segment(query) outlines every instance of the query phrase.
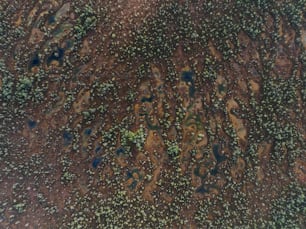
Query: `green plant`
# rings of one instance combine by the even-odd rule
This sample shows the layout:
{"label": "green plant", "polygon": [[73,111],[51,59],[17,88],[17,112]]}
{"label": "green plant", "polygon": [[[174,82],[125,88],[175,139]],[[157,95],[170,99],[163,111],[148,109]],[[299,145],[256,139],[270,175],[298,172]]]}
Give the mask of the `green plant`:
{"label": "green plant", "polygon": [[146,139],[146,135],[145,131],[143,127],[141,127],[135,132],[128,130],[124,130],[122,131],[121,144],[124,146],[129,146],[127,145],[131,143],[135,144],[138,150],[142,150],[143,147]]}
{"label": "green plant", "polygon": [[75,35],[78,40],[82,39],[86,34],[96,26],[97,22],[97,17],[95,12],[93,8],[88,4],[87,3],[84,7],[75,9],[76,13],[80,16],[77,19],[76,25],[74,27]]}

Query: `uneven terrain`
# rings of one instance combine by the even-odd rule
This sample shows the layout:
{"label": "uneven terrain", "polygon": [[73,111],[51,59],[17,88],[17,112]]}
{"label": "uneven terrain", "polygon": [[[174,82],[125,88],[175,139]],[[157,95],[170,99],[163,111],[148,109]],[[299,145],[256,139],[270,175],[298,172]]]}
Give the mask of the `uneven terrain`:
{"label": "uneven terrain", "polygon": [[5,0],[0,3],[0,228],[256,228],[306,228],[306,222],[306,32],[306,0],[287,1],[251,0],[231,1],[111,0],[83,1],[55,0],[37,1]]}

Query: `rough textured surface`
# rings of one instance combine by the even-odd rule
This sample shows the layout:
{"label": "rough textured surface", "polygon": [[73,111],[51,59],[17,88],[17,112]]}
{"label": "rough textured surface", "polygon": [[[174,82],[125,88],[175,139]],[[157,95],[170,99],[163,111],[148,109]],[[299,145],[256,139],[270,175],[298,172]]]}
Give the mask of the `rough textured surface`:
{"label": "rough textured surface", "polygon": [[306,51],[305,0],[289,1],[196,1],[142,1],[138,0],[96,1],[16,1],[0,2],[0,228],[233,228],[306,228],[306,222],[306,140]]}

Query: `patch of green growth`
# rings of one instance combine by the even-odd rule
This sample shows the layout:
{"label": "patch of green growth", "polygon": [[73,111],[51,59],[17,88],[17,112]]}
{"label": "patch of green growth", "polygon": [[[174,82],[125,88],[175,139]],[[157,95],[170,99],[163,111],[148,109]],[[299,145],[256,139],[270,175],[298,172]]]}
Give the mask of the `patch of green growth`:
{"label": "patch of green growth", "polygon": [[[263,76],[263,89],[259,103],[255,98],[251,98],[250,103],[251,107],[253,110],[254,117],[247,117],[253,124],[251,125],[250,134],[251,140],[264,141],[268,139],[274,141],[274,149],[272,153],[273,158],[273,162],[282,162],[286,154],[287,149],[291,152],[288,156],[292,159],[296,157],[300,154],[298,148],[301,137],[301,134],[296,126],[291,121],[290,113],[294,108],[297,102],[297,96],[296,92],[298,84],[294,77],[287,79],[275,79],[269,75],[269,77]],[[247,115],[251,115],[249,111]]]}
{"label": "patch of green growth", "polygon": [[86,123],[89,123],[95,119],[95,114],[97,110],[96,108],[90,108],[87,110],[82,112],[82,114]]}
{"label": "patch of green growth", "polygon": [[12,99],[13,95],[13,87],[14,83],[13,79],[9,76],[4,76],[2,79],[2,86],[0,90],[0,94],[2,99],[5,101],[10,101]]}
{"label": "patch of green growth", "polygon": [[46,87],[39,87],[39,81],[42,79],[38,79],[36,75],[31,77],[27,76],[22,76],[24,77],[19,78],[16,84],[15,95],[16,99],[19,104],[24,104],[29,101],[35,102],[37,103],[43,101],[44,97],[44,92],[46,91]]}
{"label": "patch of green growth", "polygon": [[178,158],[180,151],[181,150],[177,141],[166,141],[167,151],[166,151],[168,155],[171,159],[175,159],[174,160]]}
{"label": "patch of green growth", "polygon": [[1,80],[2,86],[0,89],[0,98],[7,102],[12,102],[16,101],[20,106],[24,106],[27,102],[31,101],[37,103],[42,102],[44,98],[44,95],[48,88],[48,84],[44,82],[45,76],[45,72],[41,70],[37,74],[30,76],[26,75],[19,77],[21,78],[15,79],[14,77],[6,68],[4,61],[0,59],[0,73],[2,77]]}
{"label": "patch of green growth", "polygon": [[129,91],[128,89],[127,96],[127,100],[132,103],[134,102],[137,96],[137,92],[132,89],[130,89]]}
{"label": "patch of green growth", "polygon": [[146,77],[150,74],[150,66],[149,62],[145,62],[145,63],[140,64],[138,68],[137,69],[137,78],[139,82],[140,80],[145,78]]}
{"label": "patch of green growth", "polygon": [[0,73],[2,86],[0,89],[0,98],[1,98],[5,101],[10,101],[13,97],[13,96],[14,76],[8,71],[5,65],[5,63],[3,59],[0,59]]}
{"label": "patch of green growth", "polygon": [[118,126],[114,126],[112,127],[108,130],[102,130],[103,141],[103,145],[108,147],[110,149],[115,146],[116,146],[118,134]]}
{"label": "patch of green growth", "polygon": [[95,11],[90,4],[86,4],[84,7],[80,8],[76,8],[75,12],[78,14],[78,18],[77,19],[76,24],[74,27],[74,33],[76,37],[77,40],[81,40],[88,32],[96,27],[97,23],[97,17]]}
{"label": "patch of green growth", "polygon": [[26,101],[30,98],[30,94],[33,86],[33,83],[34,79],[33,78],[24,76],[25,77],[20,78],[17,83],[16,88],[16,93],[15,93],[17,101],[20,101],[18,102],[22,103]]}
{"label": "patch of green growth", "polygon": [[297,102],[296,95],[296,84],[294,80],[293,79],[285,80],[276,79],[274,80],[270,77],[269,77],[263,81],[263,103],[262,105],[270,109],[276,110],[274,111],[278,113],[283,113],[282,109],[286,111],[287,107]]}
{"label": "patch of green growth", "polygon": [[280,79],[276,80],[271,77],[266,77],[263,81],[263,95],[261,103],[256,103],[253,100],[250,104],[255,107],[255,113],[257,120],[256,128],[258,128],[258,133],[266,133],[268,137],[274,141],[274,149],[272,155],[275,160],[281,162],[284,158],[288,149],[291,152],[289,157],[293,159],[299,155],[299,150],[297,150],[298,143],[300,142],[301,136],[296,126],[290,122],[290,117],[289,113],[297,102],[297,97],[296,92],[297,84],[294,79],[294,78],[286,80]]}
{"label": "patch of green growth", "polygon": [[301,55],[300,60],[303,65],[302,64],[301,80],[301,87],[300,85],[301,89],[302,99],[305,105],[306,101],[306,51],[304,51]]}
{"label": "patch of green growth", "polygon": [[[183,51],[187,53],[194,51],[195,44],[199,44],[204,47],[207,47],[208,41],[212,41],[215,46],[221,53],[224,59],[228,59],[235,56],[239,50],[238,32],[244,31],[253,39],[257,38],[265,29],[264,25],[265,23],[263,15],[271,8],[275,8],[277,12],[279,9],[272,3],[264,1],[257,2],[246,0],[233,3],[222,1],[222,9],[219,4],[214,4],[210,2],[204,2],[201,6],[194,9],[198,14],[198,22],[191,15],[191,8],[189,3],[181,4],[174,2],[162,5],[158,10],[156,16],[145,21],[141,30],[133,31],[135,38],[134,42],[125,49],[125,56],[130,57],[141,57],[147,60],[163,58],[170,56],[179,43],[183,46]],[[204,15],[202,19],[200,15]]]}
{"label": "patch of green growth", "polygon": [[108,109],[108,105],[102,105],[104,104],[100,105],[97,109],[97,111],[101,112],[100,113],[100,114],[104,114],[107,110]]}
{"label": "patch of green growth", "polygon": [[60,179],[61,179],[61,183],[65,184],[72,183],[72,182],[75,178],[75,174],[74,174],[69,171],[65,171],[62,175]]}
{"label": "patch of green growth", "polygon": [[22,213],[25,212],[26,206],[26,204],[24,203],[15,203],[13,206],[13,207],[18,213]]}
{"label": "patch of green growth", "polygon": [[77,92],[75,91],[66,91],[65,94],[65,98],[66,98],[63,108],[64,106],[64,110],[67,111],[70,109],[73,103],[76,99],[76,96]]}
{"label": "patch of green growth", "polygon": [[204,68],[201,74],[201,78],[206,79],[212,82],[215,82],[216,78],[217,80],[216,64],[215,60],[209,57],[206,57],[204,61]]}
{"label": "patch of green growth", "polygon": [[112,96],[116,91],[116,86],[114,82],[110,81],[102,83],[95,82],[93,86],[93,88],[99,97],[104,97],[111,93],[112,93]]}
{"label": "patch of green growth", "polygon": [[305,226],[306,204],[306,188],[295,184],[290,184],[289,187],[282,192],[280,197],[273,202],[271,216],[273,220],[273,223],[276,228],[301,228]]}
{"label": "patch of green growth", "polygon": [[256,39],[261,32],[262,32],[264,23],[264,19],[261,14],[262,14],[265,9],[262,9],[260,5],[255,5],[257,4],[253,2],[255,1],[246,0],[242,0],[244,1],[237,1],[236,4],[235,8],[239,11],[237,16],[239,16],[239,23],[241,27],[252,39]]}
{"label": "patch of green growth", "polygon": [[294,28],[298,30],[302,27],[303,21],[303,11],[304,13],[306,9],[306,5],[304,0],[298,0],[296,1],[291,2],[286,1],[282,6],[281,10],[281,14],[287,17],[289,22]]}
{"label": "patch of green growth", "polygon": [[146,134],[144,128],[141,126],[138,130],[134,132],[129,130],[124,129],[122,132],[121,140],[121,144],[124,146],[128,146],[131,143],[135,144],[138,150],[142,150],[146,139]]}
{"label": "patch of green growth", "polygon": [[229,182],[225,190],[223,191],[234,193],[230,196],[231,200],[229,200],[222,194],[217,195],[215,198],[208,198],[200,201],[196,211],[194,218],[198,228],[203,228],[256,228],[255,224],[251,219],[251,213],[248,211],[249,207],[249,202],[245,193],[241,189],[241,184]]}
{"label": "patch of green growth", "polygon": [[169,24],[176,24],[177,12],[177,4],[167,4],[159,9],[156,16],[153,18],[146,20],[140,30],[135,31],[135,39],[133,43],[127,47],[124,51],[124,56],[127,56],[129,58],[136,58],[140,57],[147,60],[165,58],[171,55],[173,51],[176,47],[178,43],[179,36],[175,28],[170,31]]}
{"label": "patch of green growth", "polygon": [[16,40],[21,38],[22,37],[26,34],[23,28],[19,26],[20,27],[17,27],[13,26],[11,21],[10,18],[12,18],[5,13],[8,12],[4,9],[2,10],[1,8],[0,13],[0,47],[5,49],[10,48],[11,48]]}
{"label": "patch of green growth", "polygon": [[90,108],[84,111],[82,111],[82,114],[86,124],[90,124],[96,117],[96,115],[103,116],[103,114],[107,111],[108,107],[107,103],[106,105],[102,104],[101,105],[95,108]]}
{"label": "patch of green growth", "polygon": [[62,169],[62,174],[60,179],[62,184],[68,184],[72,182],[76,177],[77,176],[73,173],[69,171],[72,164],[72,161],[67,157],[69,156],[65,156],[61,161]]}

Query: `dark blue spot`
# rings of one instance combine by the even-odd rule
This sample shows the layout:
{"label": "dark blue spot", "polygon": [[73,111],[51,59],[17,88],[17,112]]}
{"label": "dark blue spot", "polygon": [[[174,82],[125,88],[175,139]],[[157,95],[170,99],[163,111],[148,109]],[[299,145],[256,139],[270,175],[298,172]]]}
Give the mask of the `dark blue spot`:
{"label": "dark blue spot", "polygon": [[213,147],[213,153],[217,161],[217,163],[218,163],[222,162],[226,160],[226,157],[225,156],[220,154],[219,151],[219,146],[218,144],[214,144]]}
{"label": "dark blue spot", "polygon": [[219,145],[218,144],[214,144],[213,147],[213,152],[215,156],[217,154],[218,156],[219,152]]}
{"label": "dark blue spot", "polygon": [[119,147],[116,151],[116,153],[119,157],[120,154],[124,154],[125,153],[125,149],[123,147]]}
{"label": "dark blue spot", "polygon": [[73,137],[73,135],[67,131],[64,131],[63,135],[64,141],[64,145],[68,145],[72,143]]}
{"label": "dark blue spot", "polygon": [[186,82],[193,82],[192,76],[193,78],[193,72],[191,71],[184,71],[182,74],[182,80]]}
{"label": "dark blue spot", "polygon": [[219,84],[218,86],[218,90],[220,94],[221,93],[225,91],[225,86],[223,84]]}
{"label": "dark blue spot", "polygon": [[92,130],[89,128],[88,128],[86,129],[85,129],[84,133],[87,137],[88,136],[92,133]]}
{"label": "dark blue spot", "polygon": [[205,185],[202,185],[196,189],[196,192],[198,193],[205,194],[203,193],[207,193],[210,191],[203,186]]}
{"label": "dark blue spot", "polygon": [[67,40],[69,41],[66,41],[66,49],[70,49],[73,45],[73,42],[71,40]]}
{"label": "dark blue spot", "polygon": [[96,154],[97,153],[101,152],[102,147],[101,146],[97,146],[95,150]]}
{"label": "dark blue spot", "polygon": [[127,179],[129,179],[133,177],[132,172],[128,171],[127,174]]}
{"label": "dark blue spot", "polygon": [[28,123],[29,128],[32,129],[36,127],[37,126],[37,122],[33,120],[29,120]]}
{"label": "dark blue spot", "polygon": [[36,53],[30,62],[29,68],[31,69],[33,67],[41,65],[40,64],[40,60],[38,54]]}
{"label": "dark blue spot", "polygon": [[195,87],[193,83],[192,84],[189,88],[189,95],[190,97],[194,97],[195,91]]}
{"label": "dark blue spot", "polygon": [[137,181],[135,179],[129,186],[130,189],[135,189],[137,185]]}
{"label": "dark blue spot", "polygon": [[53,15],[48,18],[48,23],[51,24],[55,23],[55,16]]}
{"label": "dark blue spot", "polygon": [[[127,179],[133,178],[133,174],[138,174],[139,175],[139,170],[136,168],[132,170],[127,172]],[[139,178],[140,180],[141,176],[139,176]]]}
{"label": "dark blue spot", "polygon": [[50,65],[51,62],[55,60],[56,61],[60,62],[60,64],[62,64],[64,55],[64,49],[60,48],[59,48],[51,54],[48,58],[47,60],[47,64]]}
{"label": "dark blue spot", "polygon": [[210,171],[210,174],[214,176],[218,173],[218,171],[216,167]]}
{"label": "dark blue spot", "polygon": [[199,168],[200,167],[196,167],[194,170],[194,175],[198,176],[199,177],[200,177]]}
{"label": "dark blue spot", "polygon": [[103,158],[94,158],[94,161],[93,159],[92,164],[93,168],[97,168],[100,163],[101,163],[102,159]]}
{"label": "dark blue spot", "polygon": [[149,96],[151,97],[143,97],[141,98],[141,102],[150,102],[150,104],[153,100],[153,96]]}

